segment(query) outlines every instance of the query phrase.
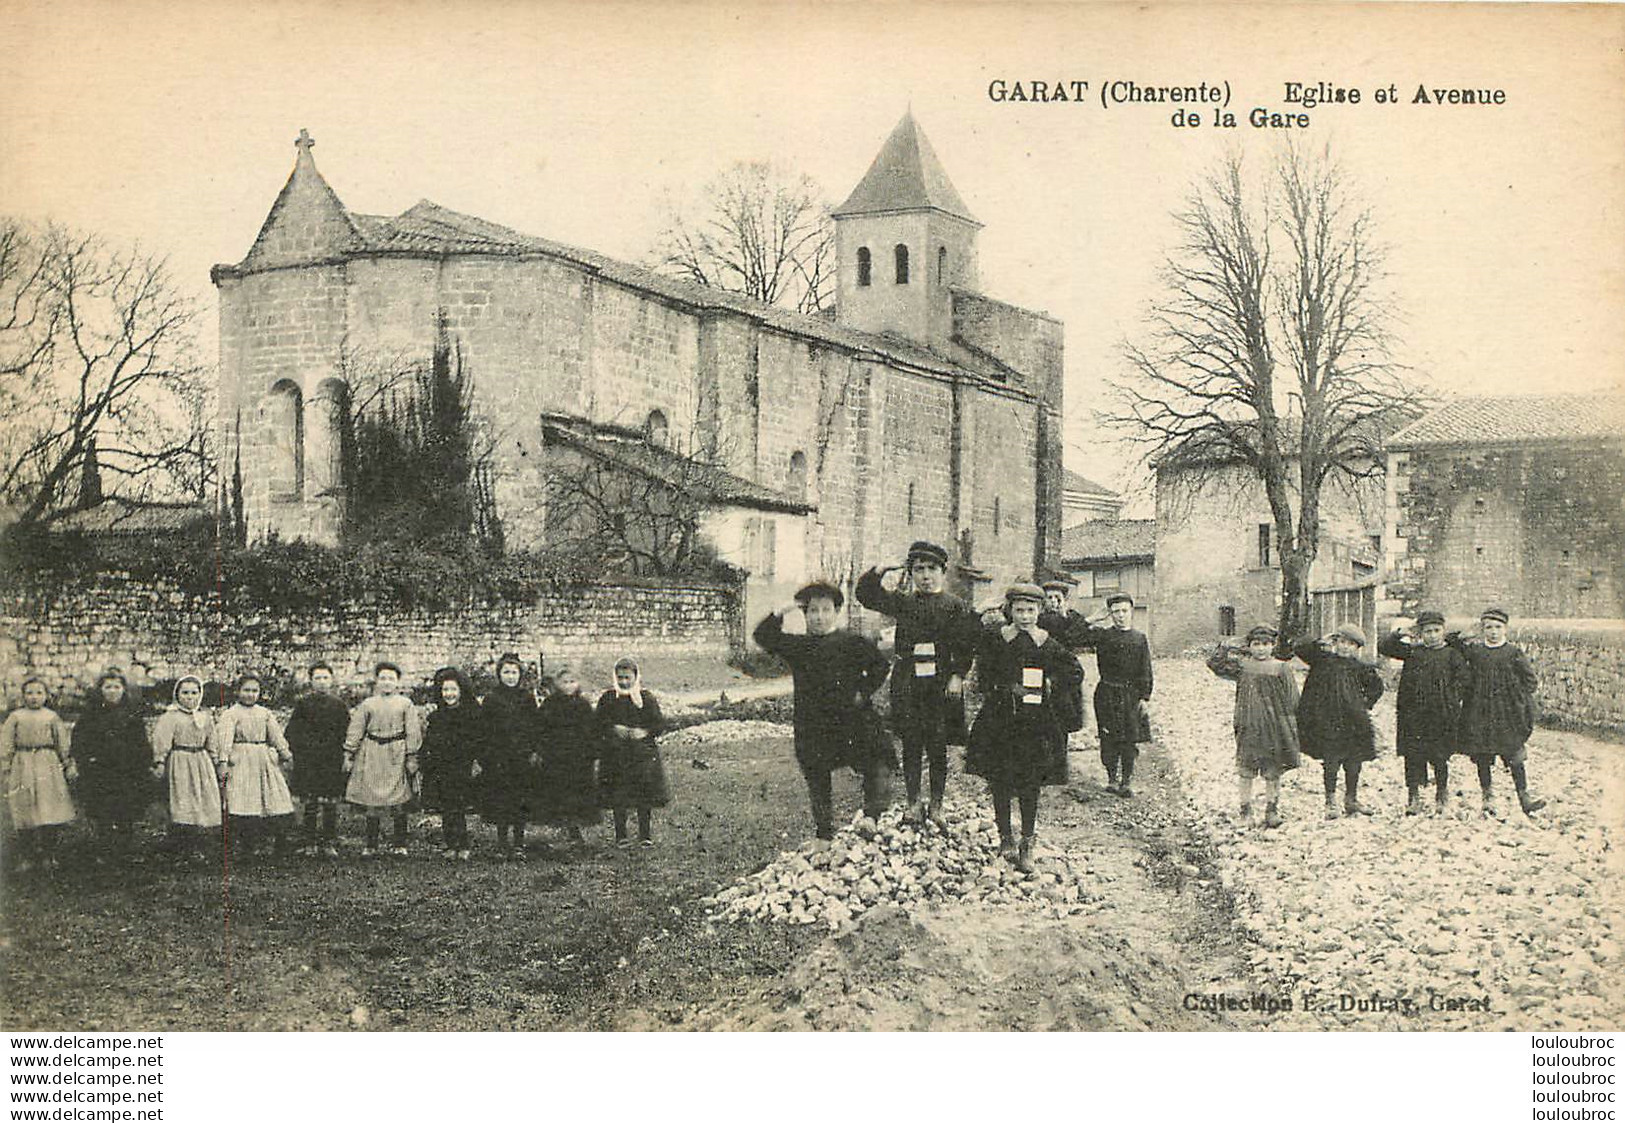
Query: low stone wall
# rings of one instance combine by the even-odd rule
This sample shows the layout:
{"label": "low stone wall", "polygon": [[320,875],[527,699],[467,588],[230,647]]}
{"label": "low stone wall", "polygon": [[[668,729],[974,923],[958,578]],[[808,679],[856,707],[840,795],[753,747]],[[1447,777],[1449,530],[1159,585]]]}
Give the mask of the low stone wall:
{"label": "low stone wall", "polygon": [[70,701],[84,692],[104,667],[145,665],[155,681],[190,672],[225,681],[248,669],[279,678],[322,658],[333,665],[340,682],[363,683],[380,658],[400,663],[408,681],[424,681],[441,665],[489,669],[502,651],[517,651],[529,663],[539,656],[608,661],[626,653],[727,658],[742,651],[744,635],[738,589],[708,584],[603,584],[548,593],[529,604],[476,603],[443,613],[351,603],[317,611],[283,612],[234,603],[228,598],[189,595],[174,587],[113,573],[80,586],[7,590],[0,602],[0,686],[8,703],[17,700],[22,679],[32,674],[45,678],[56,695]]}
{"label": "low stone wall", "polygon": [[1625,734],[1625,620],[1527,620],[1512,622],[1511,638],[1525,650],[1539,677],[1539,701],[1544,721]]}

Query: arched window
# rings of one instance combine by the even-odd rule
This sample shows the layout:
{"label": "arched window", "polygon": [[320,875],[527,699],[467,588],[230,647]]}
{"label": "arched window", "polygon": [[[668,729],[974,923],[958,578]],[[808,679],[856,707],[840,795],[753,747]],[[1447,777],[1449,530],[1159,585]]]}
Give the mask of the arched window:
{"label": "arched window", "polygon": [[870,250],[866,247],[860,247],[857,252],[857,284],[861,287],[868,287],[871,283],[871,257]]}
{"label": "arched window", "polygon": [[669,428],[666,416],[661,410],[656,409],[650,412],[645,422],[644,429],[645,438],[649,444],[663,447],[667,445],[669,437]]}
{"label": "arched window", "polygon": [[339,379],[329,379],[322,382],[317,390],[308,438],[312,488],[315,495],[342,494],[347,482],[347,442],[350,437],[350,398],[348,386]]}
{"label": "arched window", "polygon": [[937,282],[939,286],[945,284],[946,278],[947,251],[945,246],[939,246],[937,258]]}
{"label": "arched window", "polygon": [[304,424],[302,393],[295,382],[284,379],[274,384],[262,405],[261,410],[267,454],[264,469],[271,498],[278,500],[298,499],[302,496],[304,485]]}
{"label": "arched window", "polygon": [[791,454],[785,490],[789,497],[798,501],[805,501],[807,493],[807,459],[804,452],[797,450]]}
{"label": "arched window", "polygon": [[895,284],[904,285],[909,284],[909,254],[908,247],[904,244],[898,244],[894,247],[895,269]]}

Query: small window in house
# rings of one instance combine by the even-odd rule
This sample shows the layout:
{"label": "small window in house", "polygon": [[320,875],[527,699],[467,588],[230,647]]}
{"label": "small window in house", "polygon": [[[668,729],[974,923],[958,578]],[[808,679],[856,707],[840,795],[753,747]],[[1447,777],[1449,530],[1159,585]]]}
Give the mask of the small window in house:
{"label": "small window in house", "polygon": [[649,444],[663,447],[667,445],[669,435],[667,418],[661,410],[656,409],[650,412],[646,420],[644,428],[645,437]]}
{"label": "small window in house", "polygon": [[1372,551],[1380,555],[1382,550],[1382,534],[1371,534],[1368,537],[1370,547]]}
{"label": "small window in house", "polygon": [[909,254],[908,247],[904,244],[898,244],[894,247],[895,269],[895,282],[899,285],[905,285],[909,283]]}
{"label": "small window in house", "polygon": [[937,283],[942,286],[946,281],[946,273],[947,251],[945,246],[939,246],[937,258]]}
{"label": "small window in house", "polygon": [[1219,627],[1221,636],[1234,636],[1236,632],[1236,615],[1234,606],[1226,606],[1219,607]]}
{"label": "small window in house", "polygon": [[857,252],[857,284],[861,287],[868,287],[871,283],[871,255],[868,247],[860,247]]}
{"label": "small window in house", "polygon": [[805,501],[807,492],[807,459],[804,452],[797,450],[791,454],[785,490],[789,497],[798,501]]}
{"label": "small window in house", "polygon": [[1267,523],[1257,524],[1257,564],[1259,568],[1269,568],[1272,564],[1271,537],[1271,525]]}

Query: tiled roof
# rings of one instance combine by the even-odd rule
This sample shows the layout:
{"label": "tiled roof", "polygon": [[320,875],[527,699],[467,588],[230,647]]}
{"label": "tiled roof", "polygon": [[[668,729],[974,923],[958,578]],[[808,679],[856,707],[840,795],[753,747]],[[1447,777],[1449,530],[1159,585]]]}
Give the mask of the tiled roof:
{"label": "tiled roof", "polygon": [[1119,493],[1104,485],[1084,477],[1068,469],[1063,469],[1062,487],[1064,492],[1075,492],[1116,498],[1120,498]]}
{"label": "tiled roof", "polygon": [[544,436],[548,442],[566,445],[607,461],[622,469],[659,481],[683,480],[706,498],[718,504],[798,514],[814,511],[815,506],[740,477],[719,467],[701,464],[639,438],[570,418],[544,424]]}
{"label": "tiled roof", "polygon": [[1148,560],[1154,557],[1154,520],[1115,520],[1092,520],[1064,530],[1062,535],[1061,556],[1063,566],[1102,561]]}
{"label": "tiled roof", "polygon": [[1625,439],[1625,391],[1586,394],[1463,398],[1450,402],[1396,433],[1387,443],[1391,449],[1413,449],[1438,445],[1467,445],[1612,437]]}
{"label": "tiled roof", "polygon": [[836,217],[926,209],[935,209],[971,222],[976,221],[952,184],[928,140],[909,112],[902,119],[887,139],[869,169],[843,204],[832,212]]}
{"label": "tiled roof", "polygon": [[150,506],[133,504],[113,497],[91,508],[75,512],[52,522],[52,530],[129,535],[143,535],[181,531],[198,523],[211,520],[213,516],[209,509],[194,505],[159,504]]}

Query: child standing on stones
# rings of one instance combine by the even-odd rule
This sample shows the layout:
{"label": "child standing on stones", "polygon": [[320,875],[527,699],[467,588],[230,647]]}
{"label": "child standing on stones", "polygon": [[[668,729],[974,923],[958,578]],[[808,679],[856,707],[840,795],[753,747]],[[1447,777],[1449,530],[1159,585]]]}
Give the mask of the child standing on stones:
{"label": "child standing on stones", "polygon": [[1375,735],[1369,712],[1385,689],[1376,668],[1359,658],[1367,638],[1354,624],[1343,624],[1323,640],[1305,636],[1294,646],[1294,653],[1310,667],[1297,710],[1302,752],[1322,761],[1326,819],[1337,819],[1336,787],[1340,769],[1345,779],[1343,813],[1347,815],[1370,815],[1370,811],[1358,803],[1358,785],[1362,763],[1375,759]]}
{"label": "child standing on stones", "polygon": [[[1140,744],[1151,740],[1145,705],[1153,690],[1152,660],[1146,635],[1130,627],[1135,603],[1129,594],[1118,592],[1107,597],[1105,614],[1093,616],[1070,628],[1063,641],[1073,651],[1092,648],[1096,653],[1099,680],[1093,700],[1101,759],[1108,778],[1107,790],[1125,798],[1133,796],[1131,781]],[[1109,619],[1110,626],[1099,626]]]}
{"label": "child standing on stones", "polygon": [[424,724],[422,747],[422,795],[425,808],[441,813],[444,857],[467,861],[472,855],[466,816],[476,804],[476,764],[483,752],[486,723],[470,682],[461,672],[448,666],[437,671],[433,679],[435,707]]}
{"label": "child standing on stones", "polygon": [[[869,700],[888,674],[889,662],[870,640],[839,627],[839,613],[845,599],[838,588],[827,582],[815,581],[797,592],[794,603],[769,614],[757,625],[752,637],[760,647],[784,660],[791,667],[794,683],[795,755],[807,784],[817,839],[828,840],[834,837],[832,771],[848,765],[862,777],[864,814],[877,821],[886,805],[892,756],[883,730],[877,728]],[[785,633],[783,618],[799,609],[806,624],[803,636]]]}
{"label": "child standing on stones", "polygon": [[[1000,839],[1000,853],[1024,873],[1031,873],[1040,787],[1067,782],[1066,731],[1074,719],[1068,711],[1081,670],[1076,658],[1037,624],[1044,593],[1036,584],[1015,584],[1007,591],[1006,601],[1011,623],[988,627],[977,649],[975,663],[983,704],[968,741],[966,770],[988,780]],[[1012,798],[1020,803],[1022,834],[1018,848],[1011,828]]]}
{"label": "child standing on stones", "polygon": [[223,826],[219,778],[222,756],[215,726],[202,709],[203,683],[197,675],[184,675],[174,686],[174,705],[158,719],[152,734],[154,764],[166,788],[171,827],[171,842],[176,858],[200,861],[206,859],[208,842]]}
{"label": "child standing on stones", "polygon": [[1509,616],[1504,609],[1492,607],[1482,612],[1479,639],[1469,642],[1454,634],[1450,643],[1464,656],[1469,670],[1463,697],[1459,751],[1472,758],[1477,768],[1482,793],[1484,817],[1493,817],[1492,790],[1492,766],[1498,756],[1512,775],[1521,810],[1528,816],[1544,807],[1546,802],[1529,794],[1526,770],[1526,743],[1534,727],[1537,677],[1522,648],[1508,640]]}
{"label": "child standing on stones", "polygon": [[54,868],[59,828],[76,817],[67,781],[76,778],[78,772],[71,758],[69,732],[58,715],[45,705],[49,694],[44,679],[33,677],[23,683],[23,707],[12,711],[0,727],[0,760],[8,812],[17,836],[19,854],[17,872],[27,872],[37,863]]}
{"label": "child standing on stones", "polygon": [[311,689],[296,702],[285,733],[295,759],[291,790],[304,801],[302,854],[309,857],[317,856],[338,857],[337,829],[339,805],[345,798],[347,784],[344,743],[350,716],[349,709],[336,694],[334,670],[324,662],[313,663],[308,672]]}
{"label": "child standing on stones", "polygon": [[500,860],[526,861],[525,836],[526,821],[531,817],[536,794],[536,761],[540,761],[538,712],[534,690],[524,682],[524,667],[517,653],[508,652],[498,658],[496,684],[484,698],[482,706],[488,725],[480,759],[481,817],[496,824]]}
{"label": "child standing on stones", "polygon": [[135,823],[144,812],[152,796],[152,750],[139,707],[129,692],[124,674],[110,669],[99,678],[96,691],[73,730],[74,754],[79,770],[78,797],[97,832],[97,862],[108,860],[127,861],[133,857]]}
{"label": "child standing on stones", "polygon": [[1416,617],[1417,634],[1395,629],[1377,645],[1380,655],[1403,661],[1397,696],[1397,750],[1403,756],[1408,797],[1405,814],[1415,816],[1423,811],[1421,788],[1427,784],[1431,767],[1438,813],[1447,810],[1448,759],[1458,743],[1462,698],[1468,681],[1468,663],[1460,651],[1446,643],[1444,615],[1436,610],[1425,610]]}
{"label": "child standing on stones", "polygon": [[344,743],[344,770],[350,774],[346,792],[347,801],[364,809],[366,822],[363,857],[376,856],[380,846],[383,814],[392,815],[391,853],[400,857],[407,854],[408,828],[407,805],[412,799],[412,779],[417,774],[422,735],[418,712],[409,698],[400,693],[402,673],[397,663],[382,660],[374,669],[374,693],[355,708],[351,715]]}
{"label": "child standing on stones", "polygon": [[[921,823],[928,819],[939,824],[948,768],[947,743],[960,737],[964,727],[963,679],[973,661],[979,629],[978,616],[963,601],[945,591],[948,552],[934,543],[918,541],[911,544],[905,561],[911,592],[886,587],[885,576],[904,572],[903,567],[871,568],[858,581],[854,594],[860,605],[896,620],[894,665],[891,680],[891,723],[902,739],[905,788],[908,803]],[[921,803],[922,761],[929,765],[929,805]]]}
{"label": "child standing on stones", "polygon": [[292,762],[292,756],[279,723],[270,710],[260,704],[261,680],[250,673],[239,678],[236,688],[236,704],[223,711],[219,725],[219,742],[223,750],[224,812],[228,815],[232,857],[281,851],[285,824],[293,813],[293,802],[282,768]]}
{"label": "child standing on stones", "polygon": [[1297,716],[1299,693],[1290,664],[1276,654],[1277,633],[1274,628],[1258,624],[1246,635],[1246,647],[1239,652],[1228,642],[1222,641],[1206,662],[1212,673],[1237,684],[1233,723],[1237,749],[1239,810],[1242,821],[1251,820],[1254,779],[1262,776],[1266,790],[1265,828],[1277,828],[1283,823],[1279,808],[1279,792],[1282,773],[1299,767],[1299,746]]}
{"label": "child standing on stones", "polygon": [[639,841],[644,848],[652,847],[652,809],[670,804],[670,788],[656,739],[664,724],[656,696],[643,687],[638,663],[628,655],[618,660],[614,667],[615,687],[601,694],[595,711],[606,742],[599,772],[600,806],[612,810],[617,846],[630,846],[627,830],[629,812],[637,809]]}
{"label": "child standing on stones", "polygon": [[572,844],[579,848],[587,845],[581,828],[598,824],[600,817],[595,767],[602,752],[600,729],[592,702],[582,695],[580,677],[567,663],[553,669],[554,690],[541,704],[539,714],[541,757],[540,797],[543,814],[550,823],[565,830]]}

